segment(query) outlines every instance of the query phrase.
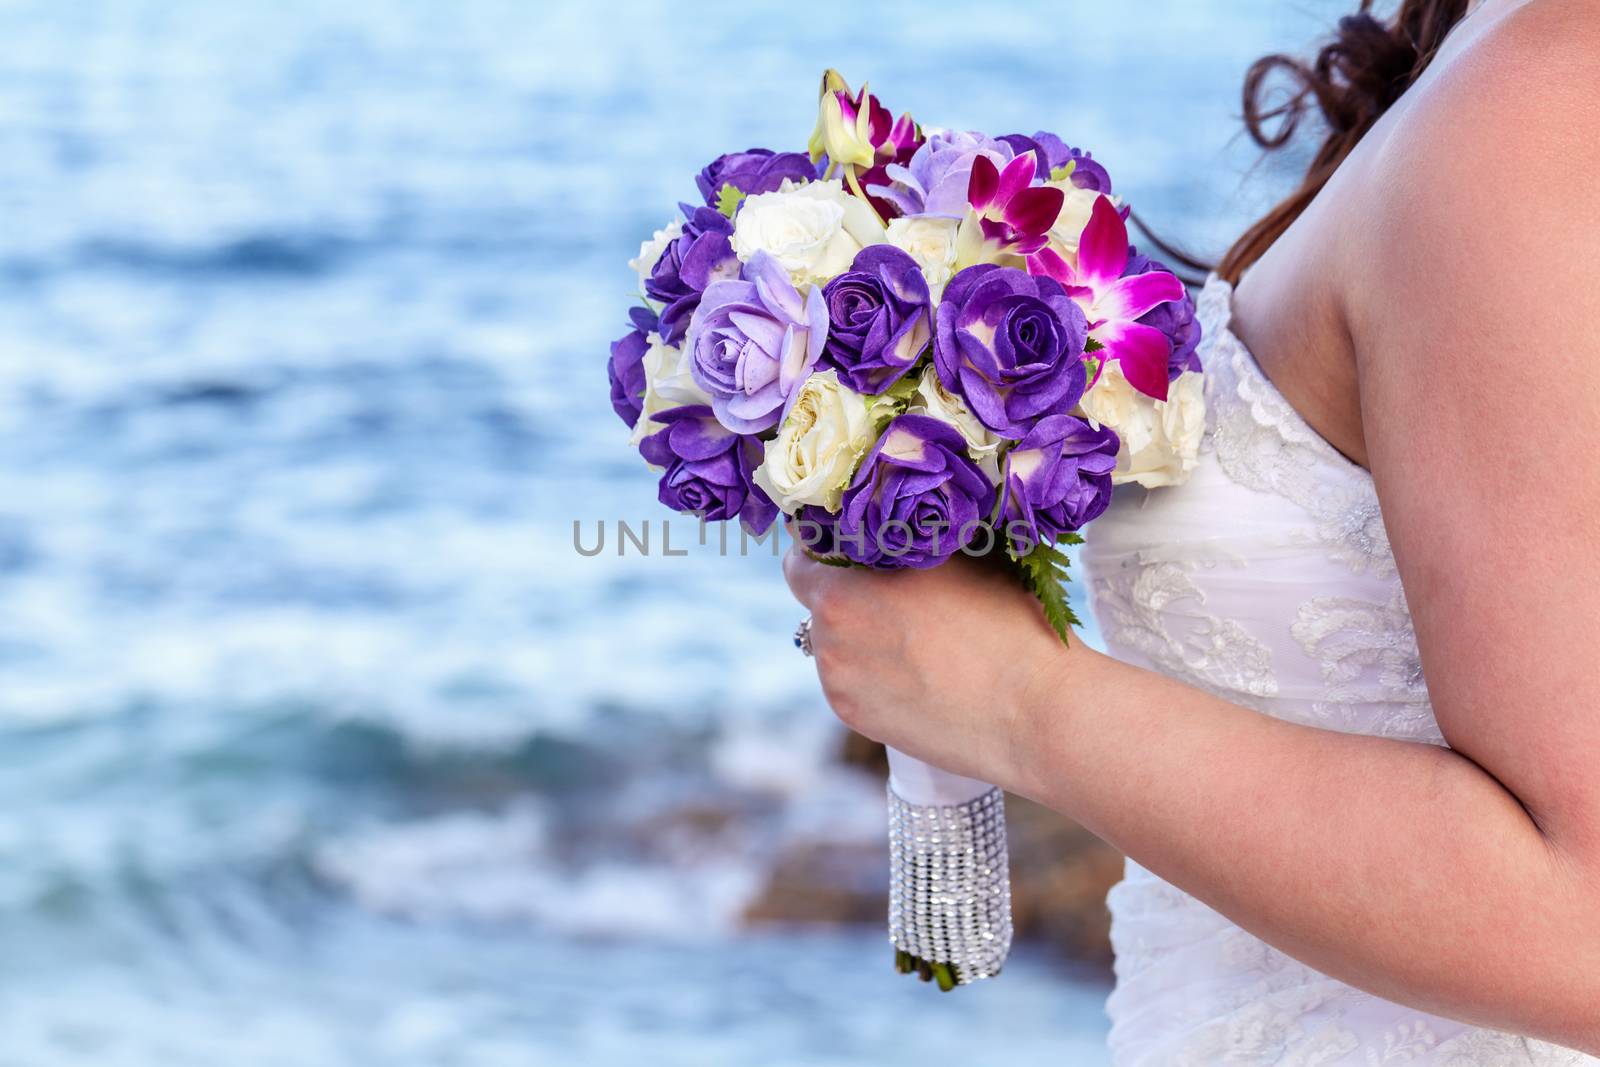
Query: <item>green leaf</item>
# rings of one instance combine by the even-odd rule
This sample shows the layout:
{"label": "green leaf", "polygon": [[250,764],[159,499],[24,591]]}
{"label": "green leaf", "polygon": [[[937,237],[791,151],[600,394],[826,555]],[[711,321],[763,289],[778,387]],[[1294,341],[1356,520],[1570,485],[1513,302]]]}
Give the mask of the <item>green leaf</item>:
{"label": "green leaf", "polygon": [[905,374],[882,393],[877,395],[864,397],[869,416],[881,432],[883,425],[904,412],[916,396],[920,378],[919,363],[908,370]]}
{"label": "green leaf", "polygon": [[1103,361],[1099,358],[1091,355],[1085,357],[1084,361],[1087,379],[1090,383],[1094,383],[1097,379],[1100,373]]}
{"label": "green leaf", "polygon": [[[1069,558],[1056,546],[1041,542],[1025,555],[1015,558],[1025,585],[1040,602],[1047,620],[1064,644],[1068,644],[1071,628],[1082,624],[1071,608],[1065,587],[1068,580]],[[1078,534],[1066,534],[1059,541],[1065,544],[1081,544],[1083,539]]]}
{"label": "green leaf", "polygon": [[918,368],[914,367],[895,382],[881,395],[890,397],[904,403],[908,403],[917,393],[921,377],[920,373],[913,373]]}
{"label": "green leaf", "polygon": [[716,206],[717,210],[729,219],[733,218],[739,205],[746,196],[745,192],[739,189],[730,183],[724,183],[718,194]]}

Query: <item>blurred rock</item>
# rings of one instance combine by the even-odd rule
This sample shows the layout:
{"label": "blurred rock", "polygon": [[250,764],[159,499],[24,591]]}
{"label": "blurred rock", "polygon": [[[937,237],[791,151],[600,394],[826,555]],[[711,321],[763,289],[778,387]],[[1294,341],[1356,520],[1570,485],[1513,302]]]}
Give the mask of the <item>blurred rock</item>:
{"label": "blurred rock", "polygon": [[786,848],[771,871],[763,890],[745,910],[745,921],[753,923],[882,923],[886,912],[888,862],[887,847],[874,844],[810,841],[798,841]]}
{"label": "blurred rock", "polygon": [[[1122,855],[1074,822],[1031,801],[1008,795],[1007,808],[1012,867],[1014,914],[1018,938],[1051,944],[1074,960],[1109,968],[1111,957],[1105,894],[1122,875]],[[820,841],[808,838],[785,845],[763,888],[745,914],[749,922],[882,922],[886,909],[887,845]],[[888,773],[882,746],[851,732],[841,746],[840,761],[875,775]]]}
{"label": "blurred rock", "polygon": [[886,776],[888,771],[888,765],[885,747],[880,743],[871,740],[856,732],[847,730],[840,747],[840,762],[848,766],[855,766]]}

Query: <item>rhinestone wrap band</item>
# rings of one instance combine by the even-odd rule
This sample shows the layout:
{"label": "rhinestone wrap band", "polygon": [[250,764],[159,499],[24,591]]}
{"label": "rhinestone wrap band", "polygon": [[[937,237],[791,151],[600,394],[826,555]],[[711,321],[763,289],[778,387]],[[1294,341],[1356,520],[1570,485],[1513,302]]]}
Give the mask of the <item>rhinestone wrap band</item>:
{"label": "rhinestone wrap band", "polygon": [[967,803],[953,806],[915,806],[888,789],[891,866],[889,921],[891,939],[896,948],[928,962],[953,964],[961,984],[997,975],[1007,956],[1013,936],[1003,792],[998,787]]}

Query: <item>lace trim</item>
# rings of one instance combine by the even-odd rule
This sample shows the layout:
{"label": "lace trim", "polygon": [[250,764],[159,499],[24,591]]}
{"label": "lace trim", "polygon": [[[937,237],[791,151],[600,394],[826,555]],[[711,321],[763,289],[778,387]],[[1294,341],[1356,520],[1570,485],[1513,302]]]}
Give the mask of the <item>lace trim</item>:
{"label": "lace trim", "polygon": [[[1205,612],[1205,595],[1183,566],[1173,563],[1158,563],[1111,575],[1095,575],[1093,585],[1095,609],[1107,634],[1114,634],[1117,641],[1143,654],[1163,673],[1230,700],[1277,696],[1278,684],[1270,649],[1236,621]],[[1173,624],[1180,615],[1189,623],[1185,633],[1176,633]]]}
{"label": "lace trim", "polygon": [[[1291,634],[1309,658],[1318,664],[1328,691],[1311,707],[1317,725],[1339,730],[1439,744],[1446,743],[1432,710],[1410,614],[1398,582],[1394,596],[1386,604],[1336,595],[1313,598],[1301,606],[1291,627]],[[1381,692],[1387,699],[1374,701],[1374,692]]]}
{"label": "lace trim", "polygon": [[1371,476],[1347,459],[1317,434],[1266,378],[1248,350],[1231,331],[1232,286],[1213,275],[1200,295],[1196,309],[1203,325],[1202,358],[1208,406],[1216,414],[1208,430],[1209,443],[1228,477],[1249,488],[1281,496],[1303,508],[1314,519],[1319,537],[1334,557],[1358,572],[1386,576],[1396,573],[1394,561]]}

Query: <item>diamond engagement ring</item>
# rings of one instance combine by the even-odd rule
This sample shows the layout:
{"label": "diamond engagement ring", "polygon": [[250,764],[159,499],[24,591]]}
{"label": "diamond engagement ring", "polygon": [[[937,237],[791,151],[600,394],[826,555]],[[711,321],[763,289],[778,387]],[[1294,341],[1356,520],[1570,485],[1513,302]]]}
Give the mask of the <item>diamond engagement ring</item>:
{"label": "diamond engagement ring", "polygon": [[795,631],[793,638],[795,646],[802,654],[808,657],[813,656],[812,639],[812,618],[808,616],[800,622]]}

